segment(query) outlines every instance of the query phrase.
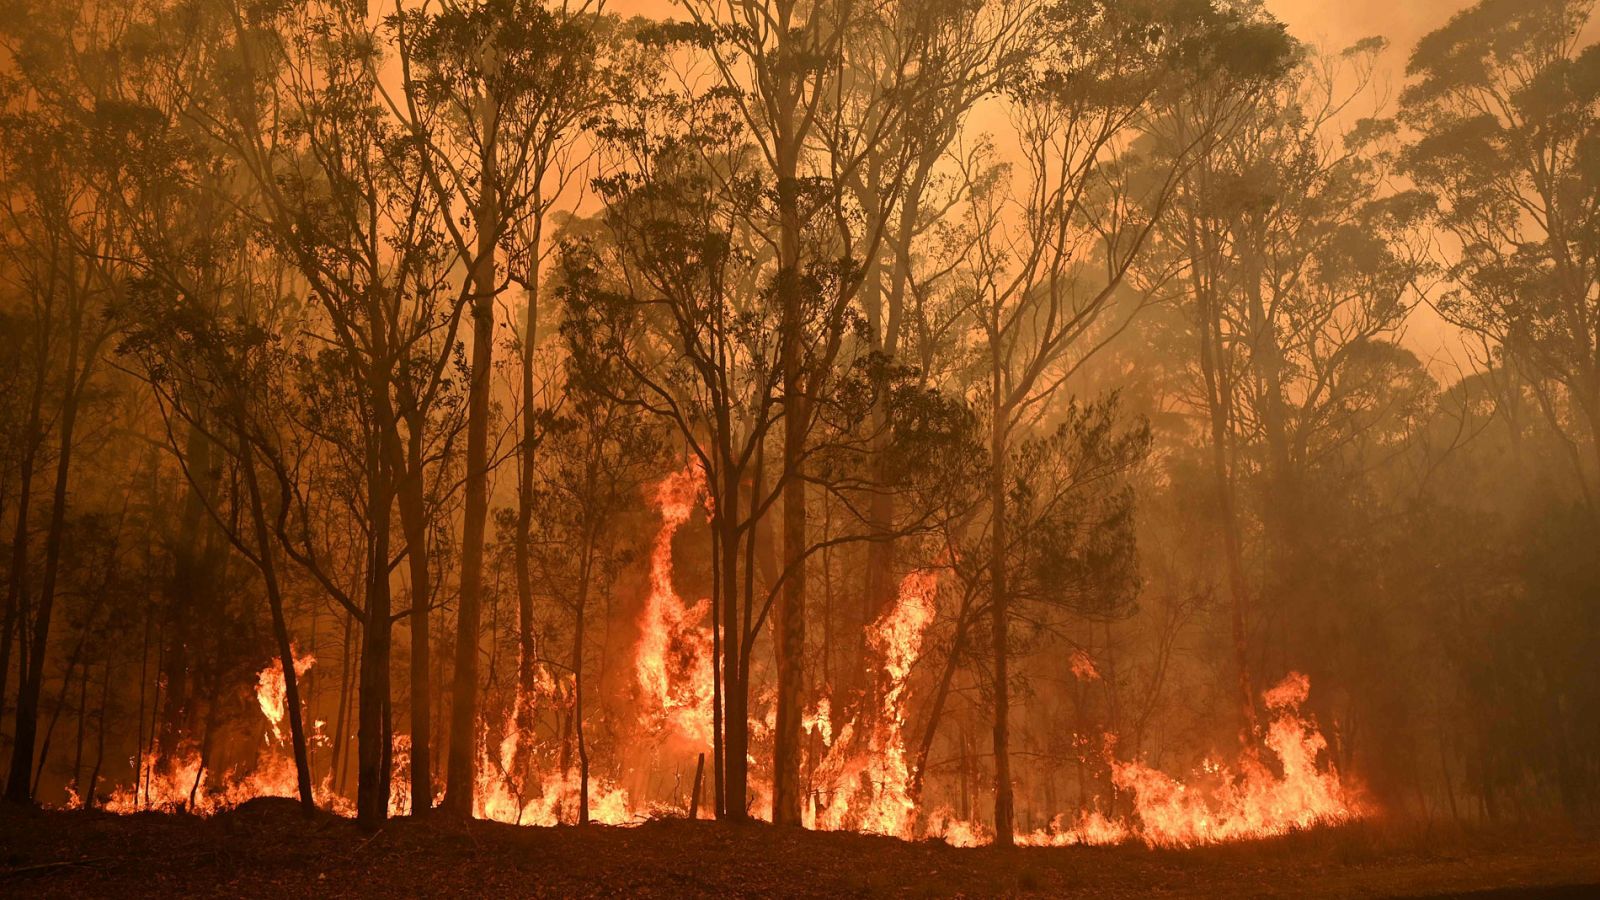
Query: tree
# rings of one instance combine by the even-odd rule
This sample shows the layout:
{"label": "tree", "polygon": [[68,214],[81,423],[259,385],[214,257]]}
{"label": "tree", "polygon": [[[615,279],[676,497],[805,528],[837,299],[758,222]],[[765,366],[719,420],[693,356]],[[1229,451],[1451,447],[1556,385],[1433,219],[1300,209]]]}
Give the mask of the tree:
{"label": "tree", "polygon": [[[1505,356],[1533,373],[1541,407],[1573,444],[1575,464],[1593,506],[1600,470],[1600,243],[1595,240],[1596,204],[1600,191],[1590,156],[1595,152],[1596,100],[1600,95],[1600,47],[1581,43],[1594,4],[1580,0],[1542,0],[1530,3],[1482,0],[1420,40],[1406,67],[1412,82],[1403,93],[1401,119],[1419,135],[1405,154],[1405,171],[1436,201],[1436,221],[1458,246],[1447,270],[1455,286],[1439,301],[1439,310],[1451,322],[1493,340]],[[1590,459],[1585,463],[1581,449],[1586,434]]]}
{"label": "tree", "polygon": [[[112,331],[105,309],[122,290],[124,275],[110,260],[119,257],[125,236],[114,207],[99,196],[89,178],[91,145],[76,114],[76,87],[57,66],[77,49],[64,29],[27,34],[19,78],[7,82],[0,128],[11,151],[0,175],[7,221],[6,270],[15,287],[28,299],[35,363],[23,449],[3,638],[0,642],[0,670],[8,671],[13,632],[18,635],[20,681],[17,697],[14,744],[5,798],[17,804],[33,800],[34,766],[45,667],[62,568],[62,557],[79,417],[99,371]],[[44,558],[36,593],[30,586],[30,509],[36,468],[47,436],[46,417],[54,419],[54,476],[44,540]],[[64,14],[51,24],[73,20]]]}
{"label": "tree", "polygon": [[[1008,622],[1010,614],[1010,472],[1018,431],[1044,415],[1046,403],[1097,348],[1127,325],[1127,318],[1104,315],[1175,193],[1182,174],[1214,146],[1228,109],[1257,93],[1281,72],[1291,44],[1277,22],[1209,5],[1180,7],[1068,2],[1050,6],[1041,17],[1032,69],[1013,86],[1015,124],[1023,161],[1022,199],[1012,208],[1004,180],[997,179],[971,201],[975,255],[971,278],[983,355],[990,452],[990,626],[994,653],[995,842],[1012,844],[1013,806],[1009,756]],[[1129,163],[1120,152],[1134,133],[1152,120],[1159,99],[1184,96],[1207,112],[1177,142],[1182,151],[1141,181],[1129,178]],[[1214,80],[1209,96],[1190,86]]]}
{"label": "tree", "polygon": [[[1384,188],[1394,160],[1384,147],[1393,124],[1365,117],[1348,126],[1353,104],[1368,94],[1374,58],[1383,45],[1369,40],[1335,56],[1309,55],[1248,106],[1237,107],[1224,139],[1189,171],[1161,229],[1156,278],[1181,268],[1178,334],[1194,348],[1186,358],[1185,391],[1200,414],[1222,540],[1243,747],[1254,747],[1258,734],[1251,664],[1252,604],[1292,617],[1290,602],[1311,568],[1314,477],[1328,450],[1363,432],[1362,415],[1392,400],[1384,378],[1401,379],[1407,366],[1397,355],[1394,369],[1384,364],[1384,342],[1397,336],[1428,268],[1415,228],[1420,208],[1417,196]],[[1253,584],[1249,540],[1260,524],[1264,578]],[[1173,120],[1190,113],[1174,107]]]}

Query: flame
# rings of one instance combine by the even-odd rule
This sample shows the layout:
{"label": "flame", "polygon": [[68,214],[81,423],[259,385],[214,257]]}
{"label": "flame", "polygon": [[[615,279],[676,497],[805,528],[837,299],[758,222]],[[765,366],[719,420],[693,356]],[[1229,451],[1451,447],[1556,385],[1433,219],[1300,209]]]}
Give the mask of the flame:
{"label": "flame", "polygon": [[1084,682],[1098,681],[1101,677],[1097,667],[1092,657],[1082,649],[1074,649],[1069,658],[1069,667],[1075,678]]}
{"label": "flame", "polygon": [[[1133,816],[1130,820],[1111,819],[1097,810],[1084,812],[1075,819],[1058,815],[1049,828],[1017,835],[1017,844],[1032,846],[1117,843],[1137,839],[1152,847],[1177,848],[1272,837],[1307,828],[1345,823],[1362,817],[1368,812],[1353,790],[1344,785],[1334,765],[1319,766],[1318,759],[1327,746],[1325,737],[1299,710],[1309,695],[1310,683],[1306,676],[1295,671],[1262,695],[1272,719],[1263,741],[1267,749],[1283,772],[1279,776],[1254,754],[1245,753],[1236,770],[1212,759],[1205,762],[1194,784],[1188,784],[1137,761],[1124,761],[1114,758],[1115,735],[1107,735],[1106,746],[1114,786],[1133,795]],[[961,821],[943,809],[931,816],[927,833],[955,846],[974,846],[992,841],[992,832],[983,824]]]}
{"label": "flame", "polygon": [[[255,691],[258,704],[270,723],[273,738],[280,743],[285,740],[283,726],[287,716],[287,694],[284,673],[280,661],[279,665],[268,665],[259,672]],[[315,656],[309,653],[303,655],[291,647],[294,671],[297,680],[303,678],[315,662]]]}
{"label": "flame", "polygon": [[816,778],[819,786],[810,816],[812,827],[827,830],[857,830],[906,838],[912,837],[917,812],[910,795],[910,776],[903,735],[908,677],[921,652],[923,638],[934,617],[937,579],[933,573],[918,571],[906,576],[901,583],[896,603],[868,628],[868,642],[878,660],[881,678],[881,707],[871,713],[863,749],[859,747],[857,721],[846,723],[819,767]]}
{"label": "flame", "polygon": [[[266,737],[268,750],[259,756],[252,772],[211,773],[198,746],[192,741],[183,741],[169,760],[151,752],[141,754],[137,760],[138,781],[135,787],[121,786],[115,789],[102,806],[112,813],[131,813],[144,810],[186,811],[209,816],[257,797],[297,797],[298,789],[297,775],[284,724],[287,716],[286,687],[281,663],[275,661],[258,672],[255,696],[271,731]],[[297,678],[303,677],[315,663],[314,655],[294,652],[294,668]],[[314,792],[318,803],[335,808],[335,797],[326,783]],[[319,720],[308,738],[308,742],[324,741]],[[69,796],[69,807],[81,806],[82,800],[75,793]]]}
{"label": "flame", "polygon": [[1327,746],[1325,738],[1299,710],[1309,694],[1309,679],[1301,673],[1292,673],[1262,696],[1272,718],[1263,742],[1282,768],[1281,777],[1248,754],[1234,774],[1226,767],[1212,764],[1210,790],[1192,788],[1138,762],[1113,763],[1113,781],[1119,789],[1132,792],[1141,827],[1137,835],[1150,846],[1181,847],[1279,835],[1295,830],[1350,821],[1363,815],[1361,803],[1344,786],[1333,764],[1321,769],[1316,762]]}
{"label": "flame", "polygon": [[[1262,695],[1270,721],[1260,743],[1232,766],[1209,758],[1187,783],[1138,761],[1117,758],[1115,735],[1105,735],[1103,750],[1118,797],[1106,812],[1098,808],[1057,815],[1047,827],[1015,836],[1021,846],[1100,845],[1139,841],[1153,847],[1188,847],[1264,837],[1361,818],[1367,811],[1331,763],[1322,764],[1328,741],[1301,709],[1310,694],[1309,678],[1293,672]],[[806,826],[823,830],[854,830],[911,839],[922,835],[962,847],[992,843],[993,829],[939,807],[918,820],[904,735],[912,673],[935,617],[938,579],[934,571],[915,571],[903,577],[895,603],[866,632],[876,678],[874,707],[862,710],[840,725],[826,692],[803,718],[803,729],[821,744],[804,813]],[[642,707],[637,727],[675,752],[708,750],[712,741],[713,665],[707,599],[687,607],[673,587],[672,539],[705,495],[705,474],[695,464],[662,480],[652,492],[662,518],[650,555],[649,591],[641,617],[634,671]],[[296,797],[296,773],[283,726],[288,713],[283,669],[276,662],[258,672],[254,694],[266,722],[265,746],[249,771],[209,772],[194,741],[184,742],[170,760],[141,755],[136,787],[119,787],[104,805],[108,811],[183,810],[207,816],[260,796]],[[576,822],[582,785],[578,767],[554,762],[559,746],[519,746],[536,738],[518,731],[514,712],[506,717],[497,742],[485,727],[480,730],[473,814],[481,818],[528,826]],[[619,826],[657,815],[683,815],[684,804],[635,799],[624,787],[590,773],[589,820]],[[542,666],[532,695],[509,707],[553,709],[569,714],[574,702],[573,680]],[[409,812],[410,737],[393,736],[390,815]],[[749,758],[749,810],[758,817],[771,817],[771,776],[753,751]],[[750,719],[752,743],[771,741],[774,712],[771,687],[756,696]],[[354,814],[353,802],[331,790],[331,774],[315,790],[315,802],[342,815]],[[1103,678],[1092,657],[1079,648],[1067,660],[1074,678],[1086,683]],[[296,677],[304,677],[316,660],[295,652]],[[318,720],[307,740],[315,747],[328,743]],[[534,772],[514,773],[523,756]],[[76,793],[69,793],[69,806],[82,805]]]}
{"label": "flame", "polygon": [[636,652],[635,668],[644,706],[643,718],[654,726],[703,748],[712,744],[714,675],[710,632],[701,625],[709,610],[709,598],[686,607],[673,585],[672,539],[679,528],[689,520],[697,499],[705,492],[704,472],[696,463],[658,483],[654,493],[663,521],[653,544],[650,560],[650,591],[640,623],[640,638]]}

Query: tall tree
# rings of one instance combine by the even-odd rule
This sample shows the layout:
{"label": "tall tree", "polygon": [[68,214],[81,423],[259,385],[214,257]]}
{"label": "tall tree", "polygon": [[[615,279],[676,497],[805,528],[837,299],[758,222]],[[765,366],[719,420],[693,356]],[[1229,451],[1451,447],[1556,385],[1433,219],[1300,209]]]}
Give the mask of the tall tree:
{"label": "tall tree", "polygon": [[[491,384],[496,336],[496,302],[506,285],[498,260],[515,249],[516,277],[528,292],[523,367],[523,434],[517,540],[526,544],[532,510],[530,498],[536,419],[532,386],[541,236],[545,218],[573,175],[571,152],[579,128],[599,104],[603,20],[597,4],[554,4],[538,0],[496,0],[482,4],[445,4],[436,12],[427,6],[392,17],[405,83],[404,102],[389,100],[418,143],[420,168],[442,207],[463,206],[470,211],[470,229],[449,216],[442,220],[470,282],[472,332],[467,421],[465,506],[445,806],[457,815],[470,815],[476,778],[478,665],[480,651],[484,553],[489,499]],[[525,546],[517,552],[521,644],[518,680],[532,703],[535,657],[531,587]],[[531,710],[520,714],[524,727],[531,722]]]}
{"label": "tall tree", "polygon": [[1406,172],[1436,200],[1436,220],[1458,247],[1448,265],[1454,286],[1437,305],[1451,322],[1494,341],[1505,356],[1534,373],[1537,397],[1554,425],[1573,440],[1575,464],[1592,506],[1600,495],[1600,244],[1595,233],[1600,189],[1594,166],[1600,92],[1600,45],[1584,43],[1594,4],[1585,0],[1481,0],[1417,43],[1406,69],[1412,83],[1403,92],[1401,118],[1418,136],[1405,155]]}
{"label": "tall tree", "polygon": [[[1021,199],[1014,211],[1001,179],[973,199],[977,328],[982,347],[990,450],[989,533],[990,628],[993,647],[993,728],[996,843],[1012,844],[1014,810],[1010,758],[1009,670],[1011,467],[1019,431],[1044,415],[1046,403],[1105,341],[1127,325],[1126,313],[1105,315],[1175,192],[1181,176],[1213,147],[1224,119],[1218,111],[1255,94],[1280,74],[1291,46],[1280,25],[1261,16],[1208,5],[1117,4],[1073,1],[1052,5],[1040,19],[1033,67],[1015,83],[1013,113],[1023,161]],[[1181,135],[1180,152],[1142,179],[1129,178],[1128,141],[1153,118],[1160,99],[1177,94],[1200,100],[1191,86],[1209,79],[1218,84],[1209,115]]]}

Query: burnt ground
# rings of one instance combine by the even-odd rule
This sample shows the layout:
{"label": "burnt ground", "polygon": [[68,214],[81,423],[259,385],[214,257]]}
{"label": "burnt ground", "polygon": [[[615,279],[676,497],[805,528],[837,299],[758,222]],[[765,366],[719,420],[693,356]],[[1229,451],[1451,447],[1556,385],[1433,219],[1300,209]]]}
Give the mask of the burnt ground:
{"label": "burnt ground", "polygon": [[994,850],[962,849],[855,834],[810,833],[761,825],[734,827],[707,822],[658,821],[631,828],[522,828],[492,823],[396,820],[373,836],[329,815],[308,822],[288,800],[261,800],[207,820],[159,813],[122,817],[98,813],[0,810],[0,896],[55,897],[251,896],[256,897],[425,896],[974,896],[1009,895],[1131,897],[1164,896],[1600,896],[1600,834],[1561,829],[1463,830],[1364,824],[1239,845],[1183,851],[1154,851],[1139,847]]}

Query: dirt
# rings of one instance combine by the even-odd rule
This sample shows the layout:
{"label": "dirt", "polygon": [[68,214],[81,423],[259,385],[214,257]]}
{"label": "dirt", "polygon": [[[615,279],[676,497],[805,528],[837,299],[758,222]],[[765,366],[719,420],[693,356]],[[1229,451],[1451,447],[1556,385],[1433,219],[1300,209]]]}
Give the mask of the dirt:
{"label": "dirt", "polygon": [[528,828],[485,822],[457,823],[435,818],[395,820],[375,834],[365,834],[348,821],[325,815],[308,821],[288,800],[260,800],[209,819],[161,814],[118,816],[92,812],[0,811],[0,896],[148,897],[545,896],[1036,896],[1159,897],[1218,896],[1600,896],[1600,835],[1569,829],[1468,830],[1363,824],[1226,847],[1157,851],[1138,846],[1009,850],[952,848],[936,842],[912,843],[868,835],[807,832],[756,824],[740,826],[678,820],[647,822],[636,827]]}

